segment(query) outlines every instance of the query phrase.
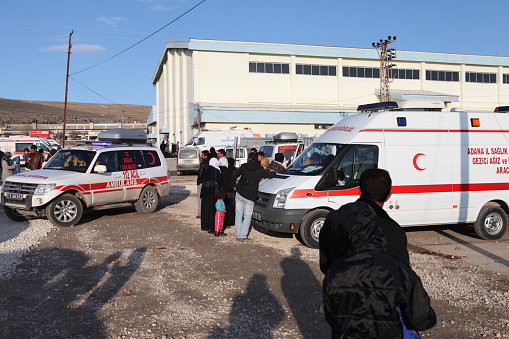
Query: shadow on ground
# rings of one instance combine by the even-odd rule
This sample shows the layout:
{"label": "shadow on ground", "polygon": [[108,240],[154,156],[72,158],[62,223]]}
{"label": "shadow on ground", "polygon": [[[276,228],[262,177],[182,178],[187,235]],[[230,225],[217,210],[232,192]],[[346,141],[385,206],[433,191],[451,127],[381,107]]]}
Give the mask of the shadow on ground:
{"label": "shadow on ground", "polygon": [[88,256],[81,252],[67,249],[51,248],[32,252],[24,257],[24,261],[11,276],[0,280],[0,338],[75,338],[79,337],[96,338],[106,338],[106,332],[103,322],[96,314],[122,287],[140,266],[146,249],[141,247],[128,254],[116,252],[107,257],[100,263],[91,266]]}

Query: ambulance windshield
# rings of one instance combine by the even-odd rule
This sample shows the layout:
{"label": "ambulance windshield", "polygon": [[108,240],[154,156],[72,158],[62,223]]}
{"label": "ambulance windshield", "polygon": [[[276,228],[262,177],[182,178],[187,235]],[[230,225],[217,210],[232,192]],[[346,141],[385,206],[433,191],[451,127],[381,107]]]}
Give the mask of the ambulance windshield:
{"label": "ambulance windshield", "polygon": [[64,149],[66,150],[61,150],[48,160],[47,164],[44,167],[44,169],[50,169],[72,171],[84,173],[88,169],[89,165],[95,154],[95,152],[83,150],[74,150]]}
{"label": "ambulance windshield", "polygon": [[319,143],[313,143],[302,153],[298,156],[292,164],[288,167],[287,174],[308,175],[316,175],[321,173],[333,160],[347,145],[341,144]]}

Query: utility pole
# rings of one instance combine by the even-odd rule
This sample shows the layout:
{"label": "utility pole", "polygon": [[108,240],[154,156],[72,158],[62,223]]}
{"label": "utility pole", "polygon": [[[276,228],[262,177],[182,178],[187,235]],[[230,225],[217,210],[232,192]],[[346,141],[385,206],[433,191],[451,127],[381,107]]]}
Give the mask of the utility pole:
{"label": "utility pole", "polygon": [[121,128],[123,128],[124,120],[124,115],[125,109],[118,109],[117,111],[121,113]]}
{"label": "utility pole", "polygon": [[380,68],[379,72],[380,80],[380,95],[379,102],[387,102],[391,100],[390,91],[390,83],[393,81],[396,74],[395,67],[396,65],[391,63],[396,57],[396,49],[389,49],[388,45],[396,41],[396,36],[388,36],[388,38],[384,40],[382,38],[378,43],[373,42],[372,47],[377,49],[378,54],[380,59]]}
{"label": "utility pole", "polygon": [[66,146],[65,145],[66,128],[67,112],[67,108],[68,88],[69,71],[70,67],[70,59],[72,43],[71,42],[73,31],[71,31],[70,35],[69,33],[68,52],[67,64],[66,81],[65,94],[64,109],[63,130],[62,143],[62,147]]}

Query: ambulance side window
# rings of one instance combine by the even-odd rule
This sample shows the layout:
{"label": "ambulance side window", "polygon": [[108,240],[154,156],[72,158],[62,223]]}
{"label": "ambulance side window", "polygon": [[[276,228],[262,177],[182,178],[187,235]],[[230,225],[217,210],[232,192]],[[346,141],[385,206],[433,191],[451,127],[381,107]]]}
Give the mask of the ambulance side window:
{"label": "ambulance side window", "polygon": [[333,185],[341,188],[349,188],[358,186],[358,181],[361,175],[366,169],[378,167],[378,147],[375,145],[352,145],[342,157],[335,167],[336,167],[337,179],[337,184]]}
{"label": "ambulance side window", "polygon": [[96,165],[105,165],[107,169],[107,172],[113,172],[118,171],[118,164],[116,154],[117,152],[112,151],[110,152],[104,152],[100,154],[96,161]]}
{"label": "ambulance side window", "polygon": [[24,149],[27,148],[30,150],[30,148],[32,145],[32,143],[20,143],[16,142],[15,145],[15,152],[24,152]]}
{"label": "ambulance side window", "polygon": [[[117,151],[118,158],[119,160],[120,170],[123,171],[131,170],[135,170],[139,168],[143,168],[139,161],[139,155],[137,158],[136,153],[139,153],[139,151],[131,150],[125,150],[123,151]],[[137,163],[137,159],[138,157],[138,161]]]}
{"label": "ambulance side window", "polygon": [[194,145],[204,145],[205,143],[205,138],[203,137],[199,137],[196,141],[195,139]]}
{"label": "ambulance side window", "polygon": [[354,179],[360,179],[361,174],[367,169],[377,168],[378,164],[378,147],[374,145],[357,145],[355,154]]}
{"label": "ambulance side window", "polygon": [[337,169],[337,186],[342,187],[346,186],[350,181],[352,179],[354,159],[354,147],[350,147],[341,160],[338,164]]}
{"label": "ambulance side window", "polygon": [[142,151],[144,160],[145,160],[145,166],[148,168],[161,166],[161,160],[160,160],[156,151]]}

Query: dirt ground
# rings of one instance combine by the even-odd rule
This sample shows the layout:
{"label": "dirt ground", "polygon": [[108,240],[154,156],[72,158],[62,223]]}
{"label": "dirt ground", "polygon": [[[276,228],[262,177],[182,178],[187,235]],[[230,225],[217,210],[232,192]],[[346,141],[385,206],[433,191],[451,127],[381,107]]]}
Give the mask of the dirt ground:
{"label": "dirt ground", "polygon": [[[253,231],[249,242],[236,242],[233,229],[227,229],[228,237],[215,238],[201,231],[196,214],[195,176],[178,177],[173,176],[171,196],[161,201],[159,210],[149,215],[138,214],[130,207],[87,212],[80,224],[70,228],[56,228],[24,257],[22,262],[10,276],[0,279],[0,338],[322,338],[330,338],[330,331],[320,310],[322,276],[318,267],[318,251],[301,245],[291,235],[280,235]],[[462,304],[466,296],[458,294],[457,300],[437,289],[432,302],[439,319],[436,327],[420,335],[431,338],[464,338],[509,337],[509,310],[482,302]],[[417,272],[426,272],[425,285],[440,281],[447,277],[452,286],[475,281],[483,291],[507,292],[509,284],[506,276],[463,265],[458,261],[436,257],[431,254],[410,253]],[[30,222],[48,222],[43,219]]]}

